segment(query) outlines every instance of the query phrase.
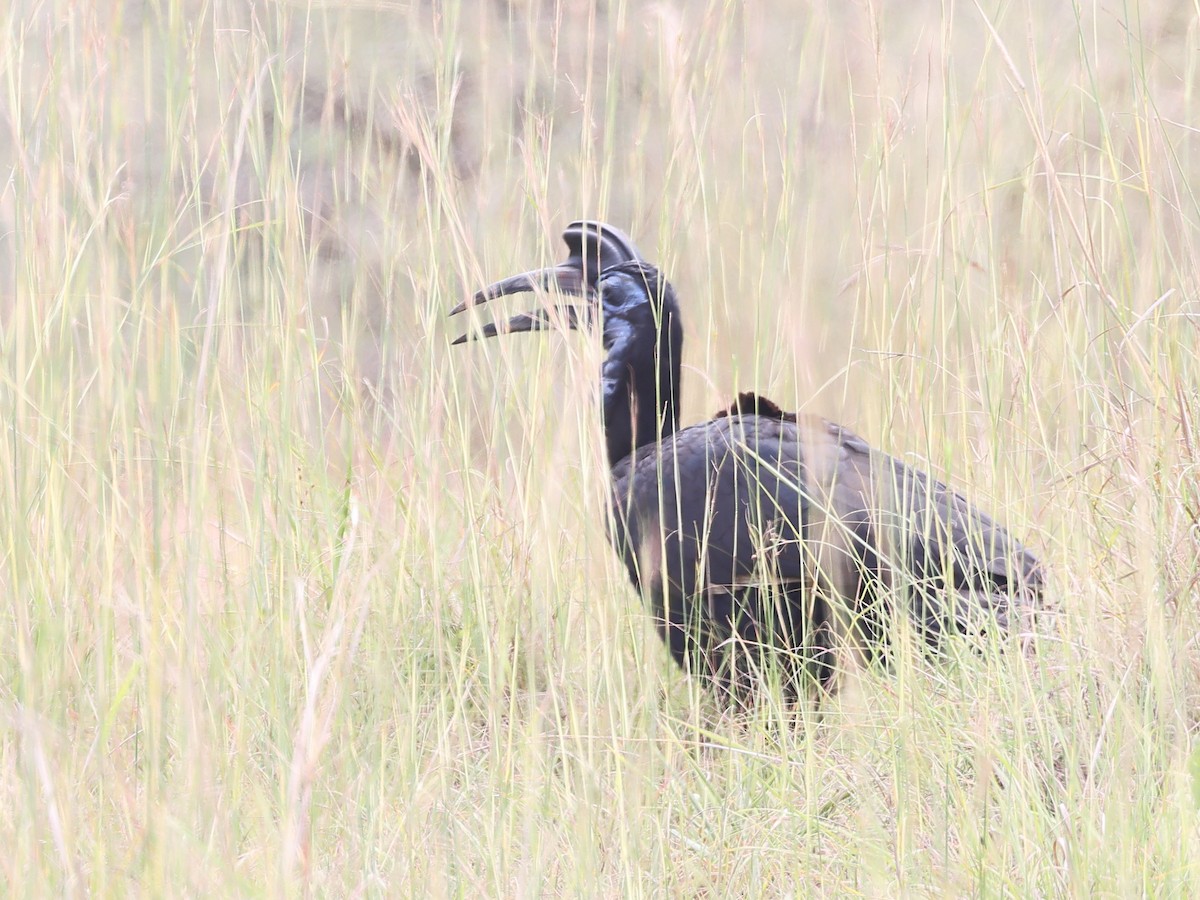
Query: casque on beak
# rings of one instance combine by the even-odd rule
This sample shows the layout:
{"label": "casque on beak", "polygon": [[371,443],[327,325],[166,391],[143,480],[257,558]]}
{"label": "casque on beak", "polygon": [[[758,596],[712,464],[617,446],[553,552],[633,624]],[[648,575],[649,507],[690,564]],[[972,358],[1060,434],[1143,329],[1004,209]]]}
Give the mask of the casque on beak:
{"label": "casque on beak", "polygon": [[585,298],[585,304],[560,304],[514,316],[503,323],[488,323],[477,331],[460,335],[452,344],[509,333],[545,330],[560,324],[570,329],[579,330],[590,326],[595,317],[598,301],[596,286],[600,273],[611,265],[631,260],[642,260],[641,255],[629,237],[619,230],[603,223],[591,221],[576,221],[567,226],[562,236],[569,250],[568,259],[560,265],[511,276],[486,287],[448,313],[453,316],[497,298],[513,294],[541,290],[556,290],[564,294]]}

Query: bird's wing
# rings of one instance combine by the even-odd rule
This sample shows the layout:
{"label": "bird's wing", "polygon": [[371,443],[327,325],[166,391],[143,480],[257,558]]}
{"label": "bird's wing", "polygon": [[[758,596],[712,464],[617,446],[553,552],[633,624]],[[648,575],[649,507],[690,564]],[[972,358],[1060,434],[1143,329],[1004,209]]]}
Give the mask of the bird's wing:
{"label": "bird's wing", "polygon": [[820,648],[828,645],[823,592],[813,591],[804,552],[812,545],[802,537],[812,517],[803,484],[804,466],[794,424],[771,418],[736,415],[681,430],[658,446],[643,447],[613,467],[613,540],[635,584],[640,587],[676,660],[713,676],[720,682],[728,680],[736,649],[762,643],[791,651],[788,664],[798,672],[821,655]]}
{"label": "bird's wing", "polygon": [[614,469],[614,537],[635,581],[655,594],[691,596],[698,588],[772,580],[826,587],[853,606],[878,601],[880,591],[902,590],[917,598],[912,611],[918,620],[928,623],[958,615],[937,596],[977,597],[1018,596],[1034,601],[1042,589],[1042,571],[1035,557],[991,518],[941,482],[873,448],[852,432],[818,417],[787,414],[765,399],[743,395],[728,413],[677,433],[658,447],[645,447]]}
{"label": "bird's wing", "polygon": [[805,447],[795,420],[750,414],[726,416],[682,430],[655,447],[644,447],[613,468],[615,542],[624,556],[635,582],[645,587],[666,582],[688,594],[699,585],[742,585],[768,571],[778,580],[790,581],[807,577],[803,531],[813,517],[811,491],[806,490]]}
{"label": "bird's wing", "polygon": [[871,542],[890,555],[882,562],[888,566],[908,568],[916,579],[937,580],[937,586],[959,589],[998,590],[1041,587],[1042,572],[1036,558],[988,515],[937,479],[873,448],[847,429],[825,422],[827,437],[838,449],[836,464],[814,474],[813,487],[840,517],[853,525],[866,520],[871,526]]}

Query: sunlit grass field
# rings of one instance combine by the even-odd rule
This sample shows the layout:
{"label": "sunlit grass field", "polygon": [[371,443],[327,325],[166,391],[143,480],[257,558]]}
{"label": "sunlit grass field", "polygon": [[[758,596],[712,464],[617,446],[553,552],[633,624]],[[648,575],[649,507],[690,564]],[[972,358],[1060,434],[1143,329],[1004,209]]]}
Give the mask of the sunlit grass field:
{"label": "sunlit grass field", "polygon": [[[19,0],[0,11],[0,888],[5,895],[632,896],[1200,896],[1200,7],[1189,0],[1130,2],[487,2],[323,4],[172,0],[118,3]],[[790,711],[774,696],[735,716],[675,668],[605,538],[607,475],[596,402],[599,341],[555,332],[452,348],[448,309],[484,282],[561,258],[561,227],[585,215],[623,227],[677,285],[685,318],[684,422],[706,419],[744,389],[835,420],[949,482],[1007,523],[1048,565],[1051,607],[1032,661],[1001,647],[934,660],[903,653],[890,673],[851,668],[833,700]]]}

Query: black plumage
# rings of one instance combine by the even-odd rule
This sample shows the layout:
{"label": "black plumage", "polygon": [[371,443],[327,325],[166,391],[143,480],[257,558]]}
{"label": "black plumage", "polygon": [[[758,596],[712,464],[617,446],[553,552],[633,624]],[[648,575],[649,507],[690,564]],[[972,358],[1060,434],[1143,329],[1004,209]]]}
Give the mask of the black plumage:
{"label": "black plumage", "polygon": [[948,632],[982,632],[1027,624],[1044,588],[1039,561],[1002,527],[942,483],[875,449],[850,431],[820,417],[787,413],[766,399],[747,393],[710,421],[679,429],[680,364],[683,332],[675,291],[622,232],[603,223],[575,222],[564,233],[571,257],[558,267],[526,273],[495,283],[452,312],[518,291],[551,288],[586,298],[584,306],[564,305],[514,317],[505,324],[484,326],[480,336],[545,329],[557,320],[572,328],[587,328],[599,312],[606,358],[602,368],[603,417],[612,490],[611,541],[647,601],[678,664],[736,695],[744,695],[765,678],[777,678],[790,698],[800,697],[809,683],[832,688],[838,652],[851,647],[868,659],[886,658],[898,613],[906,614],[930,647],[938,648]]}

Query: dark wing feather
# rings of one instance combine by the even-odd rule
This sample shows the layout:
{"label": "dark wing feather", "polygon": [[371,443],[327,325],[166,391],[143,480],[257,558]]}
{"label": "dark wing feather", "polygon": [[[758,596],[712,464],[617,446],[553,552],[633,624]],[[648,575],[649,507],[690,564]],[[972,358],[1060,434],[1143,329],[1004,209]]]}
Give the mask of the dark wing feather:
{"label": "dark wing feather", "polygon": [[798,651],[838,617],[841,631],[858,635],[869,652],[885,643],[891,609],[900,595],[910,598],[909,611],[932,644],[950,627],[965,626],[975,610],[994,611],[1003,621],[1012,602],[1031,606],[1042,590],[1042,574],[1036,559],[1000,526],[942,483],[872,448],[854,434],[820,418],[788,414],[764,399],[743,394],[727,413],[666,438],[660,447],[643,447],[613,468],[613,542],[627,564],[632,581],[644,591],[677,659],[713,668],[712,647],[730,636]]}
{"label": "dark wing feather", "polygon": [[1043,589],[1043,572],[1036,558],[997,522],[937,479],[877,450],[844,428],[828,425],[843,453],[839,478],[848,468],[856,472],[855,478],[831,485],[830,493],[837,516],[853,534],[859,577],[854,606],[868,636],[879,634],[888,611],[882,607],[899,596],[907,597],[909,612],[930,644],[937,644],[945,631],[986,628],[993,615],[1003,625],[1036,605]]}
{"label": "dark wing feather", "polygon": [[[804,483],[810,468],[803,459],[802,427],[791,417],[734,414],[683,430],[656,447],[644,447],[613,467],[613,542],[626,563],[631,579],[645,594],[667,642],[680,664],[724,682],[748,687],[744,669],[731,659],[741,654],[753,669],[765,664],[755,651],[768,649],[780,664],[790,694],[800,694],[802,682],[810,676],[827,683],[830,615],[813,549],[812,529],[823,519]],[[826,438],[825,456],[838,452]]]}

